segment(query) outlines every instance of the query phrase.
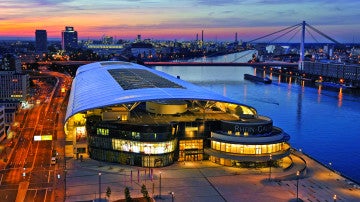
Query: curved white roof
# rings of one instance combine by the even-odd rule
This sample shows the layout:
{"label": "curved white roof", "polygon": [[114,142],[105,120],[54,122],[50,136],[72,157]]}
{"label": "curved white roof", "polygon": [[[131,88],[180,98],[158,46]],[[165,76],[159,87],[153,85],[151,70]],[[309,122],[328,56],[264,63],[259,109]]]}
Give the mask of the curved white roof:
{"label": "curved white roof", "polygon": [[[236,101],[205,89],[162,72],[145,67],[137,64],[118,61],[106,61],[93,63],[79,67],[73,82],[66,114],[65,121],[69,118],[77,113],[93,109],[100,108],[107,106],[155,100],[188,100],[215,101],[229,103],[246,106]],[[256,112],[254,108],[247,106],[253,110]]]}

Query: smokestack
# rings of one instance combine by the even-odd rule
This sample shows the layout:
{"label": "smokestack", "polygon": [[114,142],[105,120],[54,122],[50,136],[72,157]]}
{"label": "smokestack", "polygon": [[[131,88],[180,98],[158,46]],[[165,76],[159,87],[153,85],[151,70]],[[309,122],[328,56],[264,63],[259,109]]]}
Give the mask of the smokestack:
{"label": "smokestack", "polygon": [[202,38],[201,39],[203,43],[204,41],[204,30],[202,30]]}

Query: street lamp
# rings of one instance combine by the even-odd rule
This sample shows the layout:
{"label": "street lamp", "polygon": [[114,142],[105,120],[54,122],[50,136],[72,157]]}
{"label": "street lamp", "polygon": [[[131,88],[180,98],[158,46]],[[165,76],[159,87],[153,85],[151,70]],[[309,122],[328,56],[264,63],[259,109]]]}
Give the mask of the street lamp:
{"label": "street lamp", "polygon": [[[64,180],[65,184],[65,197],[64,197],[66,200],[66,180],[67,174],[67,170],[66,169],[64,170],[65,176]],[[65,160],[65,162],[66,162],[66,161]]]}
{"label": "street lamp", "polygon": [[329,164],[329,170],[330,168],[329,176],[330,176],[332,171],[331,170],[332,163],[330,161]]}
{"label": "street lamp", "polygon": [[101,201],[101,172],[98,173],[99,179],[99,198]]}
{"label": "street lamp", "polygon": [[149,174],[149,179],[151,175],[150,172],[151,172],[150,169],[150,162],[151,148],[148,144],[145,148],[145,153],[148,154],[148,160]]}
{"label": "street lamp", "polygon": [[23,167],[23,174],[22,175],[25,180],[26,175],[26,171],[25,173],[26,169],[27,168]]}
{"label": "street lamp", "polygon": [[297,180],[297,187],[296,185],[297,189],[297,201],[299,201],[298,193],[299,181],[299,177],[300,171],[298,171],[296,172]]}
{"label": "street lamp", "polygon": [[269,165],[270,163],[269,167],[270,165],[269,170],[269,181],[271,181],[271,170],[272,158],[272,154],[270,154],[269,157]]}
{"label": "street lamp", "polygon": [[161,171],[159,174],[159,198],[161,198]]}
{"label": "street lamp", "polygon": [[336,193],[333,197],[334,201],[335,202],[336,202],[337,197]]}
{"label": "street lamp", "polygon": [[172,202],[174,202],[174,192],[170,192],[170,193],[172,197]]}

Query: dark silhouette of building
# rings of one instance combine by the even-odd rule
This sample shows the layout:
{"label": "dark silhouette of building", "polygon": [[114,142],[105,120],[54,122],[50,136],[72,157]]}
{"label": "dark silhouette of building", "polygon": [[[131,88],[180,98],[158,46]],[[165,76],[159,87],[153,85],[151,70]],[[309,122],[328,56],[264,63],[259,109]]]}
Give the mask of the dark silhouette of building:
{"label": "dark silhouette of building", "polygon": [[47,52],[47,31],[45,30],[36,30],[35,33],[35,48],[37,52]]}
{"label": "dark silhouette of building", "polygon": [[66,26],[65,28],[66,29],[62,31],[62,50],[68,51],[71,50],[78,48],[78,36],[77,31],[75,31],[73,27]]}

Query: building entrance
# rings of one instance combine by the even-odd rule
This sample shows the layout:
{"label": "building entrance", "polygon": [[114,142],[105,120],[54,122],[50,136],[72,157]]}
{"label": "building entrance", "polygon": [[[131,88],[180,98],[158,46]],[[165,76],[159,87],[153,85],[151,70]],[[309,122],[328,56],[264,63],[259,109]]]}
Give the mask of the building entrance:
{"label": "building entrance", "polygon": [[199,159],[197,154],[189,154],[185,155],[185,161],[198,161]]}

